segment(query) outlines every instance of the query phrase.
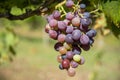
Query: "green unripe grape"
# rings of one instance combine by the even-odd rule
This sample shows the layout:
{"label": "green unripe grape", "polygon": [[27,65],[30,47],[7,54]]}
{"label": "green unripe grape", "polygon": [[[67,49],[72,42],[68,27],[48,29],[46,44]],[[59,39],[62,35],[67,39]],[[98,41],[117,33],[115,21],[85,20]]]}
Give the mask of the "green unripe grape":
{"label": "green unripe grape", "polygon": [[73,60],[77,62],[79,62],[81,60],[81,56],[77,54],[73,56]]}

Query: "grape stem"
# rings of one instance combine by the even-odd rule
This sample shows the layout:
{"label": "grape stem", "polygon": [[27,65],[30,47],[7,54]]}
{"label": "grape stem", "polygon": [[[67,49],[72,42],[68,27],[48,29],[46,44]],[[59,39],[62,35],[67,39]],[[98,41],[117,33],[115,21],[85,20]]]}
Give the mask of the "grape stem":
{"label": "grape stem", "polygon": [[59,8],[60,7],[66,3],[66,0],[63,1],[57,5],[56,4],[55,9]]}
{"label": "grape stem", "polygon": [[94,13],[98,12],[100,9],[98,9],[100,8],[96,9],[90,12],[91,14]]}

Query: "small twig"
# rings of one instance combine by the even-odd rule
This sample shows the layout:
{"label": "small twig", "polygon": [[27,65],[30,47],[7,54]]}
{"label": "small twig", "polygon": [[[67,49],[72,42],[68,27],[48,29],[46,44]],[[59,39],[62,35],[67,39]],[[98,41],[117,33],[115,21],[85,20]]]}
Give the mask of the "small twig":
{"label": "small twig", "polygon": [[99,8],[95,10],[90,12],[90,13],[94,13],[99,11]]}

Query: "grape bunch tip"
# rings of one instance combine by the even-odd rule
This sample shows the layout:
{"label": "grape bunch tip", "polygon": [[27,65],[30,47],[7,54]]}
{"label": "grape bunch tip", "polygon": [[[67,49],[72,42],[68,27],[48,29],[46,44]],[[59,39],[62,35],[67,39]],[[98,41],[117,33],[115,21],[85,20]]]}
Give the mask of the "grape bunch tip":
{"label": "grape bunch tip", "polygon": [[[61,17],[63,13],[58,10],[53,11],[53,13],[47,17],[48,24],[46,24],[45,31],[45,32],[49,34],[49,37],[57,41],[55,45],[54,44],[54,49],[60,53],[57,57],[57,61],[61,64],[59,64],[59,69],[64,70],[64,69],[67,70],[68,75],[72,77],[75,76],[76,73],[75,68],[76,68],[80,65],[83,65],[85,63],[85,59],[82,55],[81,57],[82,50],[87,51],[88,51],[94,42],[94,37],[95,37],[97,33],[96,30],[92,29],[91,30],[89,26],[93,23],[92,22],[91,16],[89,12],[85,12],[86,5],[85,4],[81,4],[80,3],[79,8],[75,8],[78,9],[73,12],[70,11],[65,14],[64,18],[61,18]],[[65,4],[66,7],[70,9],[74,9],[72,7],[75,5],[73,1],[71,0],[67,0]]]}

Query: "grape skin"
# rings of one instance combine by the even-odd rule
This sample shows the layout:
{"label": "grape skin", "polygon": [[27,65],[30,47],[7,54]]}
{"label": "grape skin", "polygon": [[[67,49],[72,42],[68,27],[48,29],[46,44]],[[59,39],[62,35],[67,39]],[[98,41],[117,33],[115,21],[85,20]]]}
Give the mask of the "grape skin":
{"label": "grape skin", "polygon": [[96,36],[97,32],[94,30],[92,29],[90,30],[85,34],[91,38]]}
{"label": "grape skin", "polygon": [[71,20],[74,18],[74,14],[71,13],[73,12],[70,12],[66,14],[66,19]]}
{"label": "grape skin", "polygon": [[57,32],[53,30],[49,30],[49,35],[52,39],[56,39],[57,37]]}
{"label": "grape skin", "polygon": [[49,24],[51,28],[56,28],[58,24],[58,21],[54,19],[50,20]]}
{"label": "grape skin", "polygon": [[69,0],[66,2],[66,6],[69,8],[71,8],[74,4],[75,3],[71,0]]}
{"label": "grape skin", "polygon": [[67,34],[71,34],[72,33],[74,29],[73,26],[67,26],[66,31]]}
{"label": "grape skin", "polygon": [[72,34],[67,34],[65,40],[66,42],[71,44],[72,43],[74,42],[72,38]]}
{"label": "grape skin", "polygon": [[67,24],[63,21],[58,21],[58,28],[63,31],[66,30],[67,26]]}
{"label": "grape skin", "polygon": [[72,38],[77,41],[78,40],[79,40],[82,34],[80,30],[74,30],[72,33]]}
{"label": "grape skin", "polygon": [[53,17],[58,20],[60,18],[61,14],[58,10],[55,10],[53,13]]}
{"label": "grape skin", "polygon": [[90,39],[89,38],[87,35],[83,34],[80,38],[80,41],[82,45],[87,45],[88,44]]}
{"label": "grape skin", "polygon": [[65,37],[67,37],[63,34],[59,34],[61,35],[58,35],[58,42],[64,42],[65,41]]}
{"label": "grape skin", "polygon": [[78,17],[76,17],[72,19],[72,24],[73,26],[78,27],[80,26],[80,18]]}

